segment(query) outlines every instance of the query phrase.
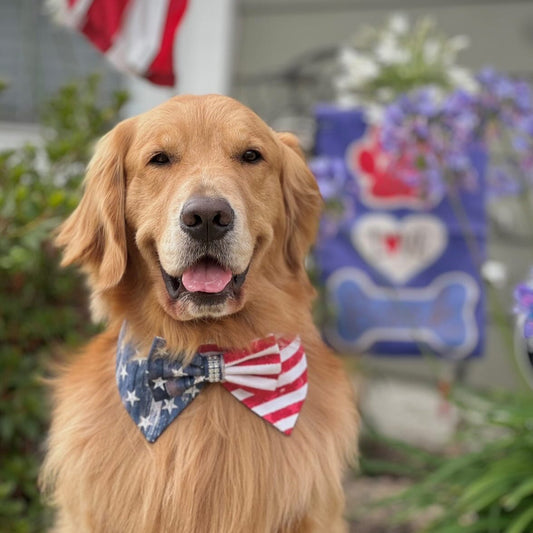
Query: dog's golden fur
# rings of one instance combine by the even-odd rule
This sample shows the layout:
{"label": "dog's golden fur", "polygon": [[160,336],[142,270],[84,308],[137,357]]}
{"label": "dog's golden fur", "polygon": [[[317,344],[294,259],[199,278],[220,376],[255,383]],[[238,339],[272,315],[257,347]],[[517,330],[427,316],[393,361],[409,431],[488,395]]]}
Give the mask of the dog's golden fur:
{"label": "dog's golden fur", "polygon": [[[54,382],[54,410],[42,482],[57,509],[55,533],[224,533],[345,532],[341,476],[348,461],[354,457],[357,425],[350,384],[338,359],[323,344],[311,318],[312,287],[304,270],[304,258],[314,238],[321,202],[317,187],[291,135],[274,133],[252,112],[228,97],[201,97],[177,97],[143,115],[124,121],[101,140],[88,170],[84,195],[77,209],[61,227],[57,241],[64,249],[64,264],[77,263],[87,272],[93,292],[93,308],[108,320],[108,328],[74,357]],[[286,436],[256,416],[219,385],[208,385],[153,444],[148,444],[122,405],[115,381],[115,353],[119,328],[125,318],[134,337],[147,346],[157,334],[174,350],[192,354],[199,345],[210,342],[229,347],[241,347],[272,332],[300,336],[308,358],[309,392],[292,435]],[[224,196],[247,227],[235,226],[239,236],[227,246],[240,273],[244,259],[251,261],[242,290],[213,310],[169,299],[159,266],[172,269],[172,253],[185,254],[173,220],[187,196],[197,194]],[[237,156],[250,148],[260,151],[264,158],[256,164],[248,164]],[[162,150],[171,157],[168,165],[159,166],[148,163],[152,154]]]}

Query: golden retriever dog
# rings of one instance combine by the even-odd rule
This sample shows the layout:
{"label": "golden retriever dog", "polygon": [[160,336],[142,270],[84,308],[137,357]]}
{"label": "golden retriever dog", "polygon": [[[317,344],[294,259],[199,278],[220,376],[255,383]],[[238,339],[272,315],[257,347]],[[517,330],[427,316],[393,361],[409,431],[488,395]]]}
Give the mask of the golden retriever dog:
{"label": "golden retriever dog", "polygon": [[[57,244],[65,249],[63,264],[78,264],[88,276],[94,313],[107,320],[107,328],[68,362],[53,383],[53,415],[41,482],[57,511],[54,533],[225,533],[344,532],[342,474],[356,450],[357,419],[349,380],[340,362],[323,343],[312,321],[311,306],[314,292],[304,268],[304,259],[315,237],[322,200],[294,136],[274,133],[255,113],[229,97],[212,96],[178,96],[148,112],[122,122],[100,140],[87,172],[84,194],[78,207],[59,229]],[[281,376],[255,376],[259,389],[264,380],[269,391],[251,392],[228,381],[239,380],[239,372],[216,350],[228,350],[246,363],[249,346],[261,344],[267,338],[280,348],[263,366],[257,362],[257,375],[265,368],[283,368],[282,354],[292,342],[300,354],[299,394],[286,428],[246,404],[247,393],[268,407],[270,394],[283,394]],[[131,414],[126,408],[143,404],[134,389],[122,398],[118,385],[129,376],[126,366],[115,363],[127,350],[127,368],[179,364],[172,372],[177,396],[156,401],[156,393],[169,379],[148,377],[149,369],[135,374],[151,386],[151,406],[158,405],[157,420],[174,410],[176,402],[191,402],[156,436],[148,431],[156,419]],[[200,355],[202,363],[215,361],[216,380],[211,367],[200,376],[187,374],[188,385],[175,385]]]}

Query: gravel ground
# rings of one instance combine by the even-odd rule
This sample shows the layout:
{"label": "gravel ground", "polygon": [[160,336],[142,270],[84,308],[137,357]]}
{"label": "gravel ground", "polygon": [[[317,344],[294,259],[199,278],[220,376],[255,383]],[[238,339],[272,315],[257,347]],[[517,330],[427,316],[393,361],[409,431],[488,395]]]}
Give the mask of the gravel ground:
{"label": "gravel ground", "polygon": [[409,486],[409,482],[399,479],[384,477],[362,477],[358,478],[354,476],[345,482],[345,487],[347,515],[350,522],[350,533],[413,533],[417,530],[407,526],[391,526],[390,521],[394,510],[389,507],[379,507],[371,508],[372,503],[397,494]]}

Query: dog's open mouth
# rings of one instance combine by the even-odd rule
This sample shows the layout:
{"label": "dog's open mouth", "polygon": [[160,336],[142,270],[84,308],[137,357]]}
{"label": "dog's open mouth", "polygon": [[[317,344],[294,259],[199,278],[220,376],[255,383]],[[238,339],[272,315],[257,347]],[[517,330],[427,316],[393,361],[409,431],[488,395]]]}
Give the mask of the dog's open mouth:
{"label": "dog's open mouth", "polygon": [[208,256],[204,256],[197,262],[186,269],[180,277],[175,277],[170,275],[161,267],[162,276],[168,293],[171,298],[175,300],[186,295],[192,297],[200,303],[206,305],[218,303],[230,296],[235,296],[242,286],[245,280],[248,271],[248,267],[243,273],[236,274],[213,258]]}

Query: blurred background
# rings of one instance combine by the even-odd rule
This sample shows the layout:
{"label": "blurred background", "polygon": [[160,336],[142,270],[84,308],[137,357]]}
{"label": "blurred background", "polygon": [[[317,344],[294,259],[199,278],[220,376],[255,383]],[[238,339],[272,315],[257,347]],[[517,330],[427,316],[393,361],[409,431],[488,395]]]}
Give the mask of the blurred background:
{"label": "blurred background", "polygon": [[[96,140],[120,119],[145,111],[176,93],[223,93],[240,99],[276,129],[297,133],[327,202],[318,243],[308,265],[319,292],[315,315],[327,341],[342,355],[356,385],[364,425],[360,466],[349,473],[346,484],[348,517],[355,532],[533,532],[533,342],[533,279],[533,206],[530,192],[533,176],[533,0],[269,0],[194,0],[174,2],[175,34],[161,61],[133,63],[127,27],[118,46],[94,45],[94,30],[114,1],[99,1],[89,25],[88,2],[0,1],[0,532],[43,532],[51,513],[39,499],[36,480],[49,413],[43,385],[50,363],[78,345],[99,329],[89,321],[84,283],[73,270],[60,270],[50,234],[77,203],[84,169]],[[138,2],[137,30],[152,32],[147,13],[160,12],[159,29],[172,2]],[[137,48],[160,46],[137,40]]]}

